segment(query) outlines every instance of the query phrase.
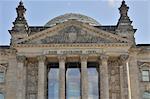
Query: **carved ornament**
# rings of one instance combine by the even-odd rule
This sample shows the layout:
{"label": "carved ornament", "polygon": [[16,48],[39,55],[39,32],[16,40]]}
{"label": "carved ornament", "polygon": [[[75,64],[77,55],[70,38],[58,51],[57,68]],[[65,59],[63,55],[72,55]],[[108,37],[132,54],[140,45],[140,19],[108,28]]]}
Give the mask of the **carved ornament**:
{"label": "carved ornament", "polygon": [[7,63],[3,64],[0,64],[0,71],[2,72],[6,72],[8,65]]}
{"label": "carved ornament", "polygon": [[125,55],[120,55],[120,60],[124,62],[128,60],[129,56],[130,55],[123,54]]}
{"label": "carved ornament", "polygon": [[25,56],[17,56],[17,61],[20,62],[25,62],[26,58]]}
{"label": "carved ornament", "polygon": [[81,55],[80,57],[81,61],[87,61],[88,57],[87,55]]}
{"label": "carved ornament", "polygon": [[46,56],[42,55],[37,57],[38,61],[43,61],[43,63],[46,59]]}
{"label": "carved ornament", "polygon": [[101,60],[103,61],[107,61],[109,57],[109,56],[105,54],[101,54],[100,57]]}
{"label": "carved ornament", "polygon": [[58,55],[58,60],[61,61],[65,61],[66,60],[66,56],[64,55],[60,55],[59,57]]}

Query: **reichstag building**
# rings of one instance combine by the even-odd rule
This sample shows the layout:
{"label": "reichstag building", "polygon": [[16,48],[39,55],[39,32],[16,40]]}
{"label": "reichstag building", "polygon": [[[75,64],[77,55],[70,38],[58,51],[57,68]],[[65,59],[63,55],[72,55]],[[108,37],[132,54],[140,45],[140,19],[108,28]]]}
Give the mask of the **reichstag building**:
{"label": "reichstag building", "polygon": [[136,44],[135,41],[134,34],[136,33],[136,29],[133,28],[132,23],[128,15],[129,8],[124,0],[123,0],[119,8],[119,12],[120,16],[116,25],[109,25],[105,26],[101,24],[92,18],[87,16],[75,13],[69,13],[56,17],[52,19],[43,26],[29,26],[27,20],[26,22],[25,14],[26,8],[21,0],[16,8],[17,16],[13,23],[13,27],[9,31],[11,37],[11,41],[10,46],[0,46],[0,99],[150,99],[150,44]]}

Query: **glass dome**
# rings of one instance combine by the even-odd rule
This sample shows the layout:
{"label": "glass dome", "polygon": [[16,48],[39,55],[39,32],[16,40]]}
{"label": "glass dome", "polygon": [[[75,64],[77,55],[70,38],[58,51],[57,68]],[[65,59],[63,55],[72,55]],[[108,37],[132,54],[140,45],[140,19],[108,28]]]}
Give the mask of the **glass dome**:
{"label": "glass dome", "polygon": [[45,26],[50,27],[48,26],[53,26],[57,24],[62,23],[69,20],[69,19],[73,19],[84,23],[89,23],[89,25],[96,26],[100,26],[100,24],[95,20],[94,19],[84,15],[73,13],[66,13],[68,14],[61,15],[57,17],[54,18],[45,24]]}

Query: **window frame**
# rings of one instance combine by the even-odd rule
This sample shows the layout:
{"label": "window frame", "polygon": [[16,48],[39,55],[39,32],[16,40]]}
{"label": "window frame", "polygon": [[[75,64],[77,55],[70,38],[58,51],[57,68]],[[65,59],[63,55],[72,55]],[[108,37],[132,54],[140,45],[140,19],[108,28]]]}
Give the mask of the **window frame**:
{"label": "window frame", "polygon": [[[52,68],[53,69],[59,69],[59,63],[55,62],[50,62],[47,67],[47,99],[49,99],[48,95],[49,97],[49,91],[48,93],[49,89],[49,74]],[[59,92],[58,94],[58,99],[59,97]]]}
{"label": "window frame", "polygon": [[[0,71],[0,78],[2,77],[2,82],[0,79],[0,84],[1,83],[4,83],[5,81],[5,72],[4,71]],[[1,74],[4,75],[2,76],[1,77]]]}
{"label": "window frame", "polygon": [[68,99],[67,94],[68,96],[67,91],[68,91],[67,88],[67,70],[70,69],[78,69],[79,70],[80,80],[80,99],[82,95],[82,91],[81,87],[82,89],[81,84],[81,63],[79,62],[66,62],[65,66],[66,66],[65,80],[66,81],[65,85],[66,83],[65,87],[66,91],[65,89],[66,99]]}
{"label": "window frame", "polygon": [[0,84],[5,83],[6,77],[7,64],[0,64],[0,73],[3,73],[4,77],[3,76],[3,81],[0,81]]}
{"label": "window frame", "polygon": [[[150,64],[146,63],[142,63],[139,68],[140,70],[140,76],[141,82],[145,83],[150,82]],[[148,71],[149,79],[148,77],[149,81],[144,81],[143,78],[143,71]]]}
{"label": "window frame", "polygon": [[150,92],[148,91],[144,91],[143,94],[142,98],[145,99],[149,99],[144,97],[146,92],[147,93],[148,93],[149,96],[150,94]]}
{"label": "window frame", "polygon": [[[145,82],[150,82],[150,70],[146,69],[143,69],[142,72],[142,81]],[[143,72],[147,72],[148,74],[149,75],[144,75]],[[144,80],[144,76],[146,78],[148,78],[148,80]]]}
{"label": "window frame", "polygon": [[[99,93],[100,92],[100,71],[99,71],[99,65],[100,65],[99,62],[96,61],[89,61],[89,62],[87,62],[87,69],[93,68],[93,69],[96,69],[97,72],[98,82],[97,82],[98,83],[98,99],[100,98],[100,93]],[[88,80],[89,80],[89,77],[88,77]],[[89,95],[88,95],[88,98],[89,98]],[[90,90],[88,89],[88,90]],[[88,93],[88,94],[90,94]],[[88,86],[89,87],[89,86]],[[89,92],[89,91],[88,91]]]}

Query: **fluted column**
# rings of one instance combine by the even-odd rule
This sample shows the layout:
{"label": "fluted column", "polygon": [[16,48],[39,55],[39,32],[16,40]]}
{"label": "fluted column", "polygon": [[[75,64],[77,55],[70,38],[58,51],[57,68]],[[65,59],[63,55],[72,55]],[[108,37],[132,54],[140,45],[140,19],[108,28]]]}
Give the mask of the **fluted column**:
{"label": "fluted column", "polygon": [[81,59],[81,88],[82,86],[81,91],[82,95],[81,93],[82,97],[81,95],[82,99],[88,99],[88,75],[87,71],[88,73],[87,68],[87,62],[88,56],[84,56],[84,55],[80,57]]}
{"label": "fluted column", "polygon": [[121,93],[121,99],[129,99],[129,91],[128,78],[127,64],[129,56],[130,55],[121,55],[120,58],[121,63],[120,70],[120,79]]}
{"label": "fluted column", "polygon": [[103,55],[103,53],[100,57],[101,61],[101,64],[99,70],[100,68],[99,72],[100,70],[100,99],[109,99],[109,82],[108,67],[108,56],[107,55]]}
{"label": "fluted column", "polygon": [[129,59],[129,70],[130,80],[131,94],[131,99],[141,99],[140,94],[140,87],[139,82],[140,84],[139,75],[139,68],[137,64],[137,54],[139,50],[138,50],[134,48],[130,50]]}
{"label": "fluted column", "polygon": [[46,57],[44,56],[39,56],[37,57],[38,61],[38,98],[36,99],[46,99],[46,88],[45,90],[46,82],[46,68],[45,63]]}
{"label": "fluted column", "polygon": [[17,56],[17,65],[18,63],[17,68],[17,88],[16,86],[17,90],[17,99],[26,99],[26,90],[25,87],[26,89],[25,77],[24,77],[26,74],[25,75],[26,71],[26,66],[24,66],[25,64],[26,57],[24,56]]}
{"label": "fluted column", "polygon": [[66,57],[64,56],[60,56],[58,57],[59,61],[59,99],[65,99],[65,82],[66,84],[65,79],[65,75],[66,77],[65,72],[65,61]]}

